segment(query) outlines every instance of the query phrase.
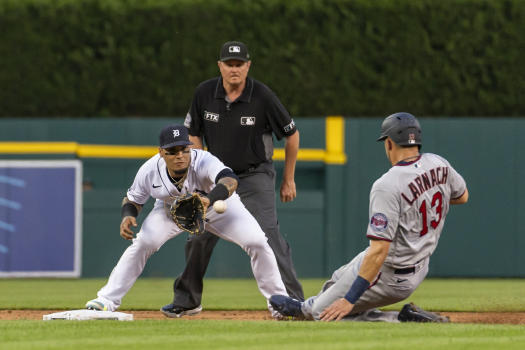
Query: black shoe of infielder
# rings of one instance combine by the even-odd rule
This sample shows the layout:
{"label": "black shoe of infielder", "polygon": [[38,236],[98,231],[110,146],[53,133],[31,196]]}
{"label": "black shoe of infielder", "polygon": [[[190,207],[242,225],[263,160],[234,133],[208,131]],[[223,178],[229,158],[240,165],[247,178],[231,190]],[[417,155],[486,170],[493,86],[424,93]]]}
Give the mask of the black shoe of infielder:
{"label": "black shoe of infielder", "polygon": [[301,302],[297,300],[287,296],[281,295],[272,295],[270,299],[270,303],[273,308],[281,314],[285,316],[289,316],[301,318],[305,316],[304,315],[301,310]]}
{"label": "black shoe of infielder", "polygon": [[188,316],[192,316],[198,314],[202,311],[202,306],[200,305],[194,308],[189,309],[180,307],[175,307],[174,304],[169,304],[164,306],[159,310],[166,316],[172,318],[179,318],[186,315]]}
{"label": "black shoe of infielder", "polygon": [[399,322],[428,322],[447,323],[451,321],[447,316],[442,316],[438,314],[426,311],[420,308],[412,303],[408,303],[410,304],[405,304],[399,313],[398,318]]}

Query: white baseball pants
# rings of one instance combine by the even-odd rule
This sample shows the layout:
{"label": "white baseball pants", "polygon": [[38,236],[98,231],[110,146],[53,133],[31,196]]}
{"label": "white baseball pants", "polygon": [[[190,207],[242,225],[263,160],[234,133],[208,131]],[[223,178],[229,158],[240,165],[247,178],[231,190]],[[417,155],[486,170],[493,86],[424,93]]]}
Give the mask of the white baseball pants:
{"label": "white baseball pants", "polygon": [[[228,208],[223,214],[216,214],[211,207],[206,216],[209,220],[205,225],[207,230],[226,240],[234,243],[241,247],[250,257],[252,270],[260,291],[267,301],[270,311],[275,314],[267,300],[274,294],[288,295],[282,280],[273,251],[268,245],[266,236],[256,221],[244,206],[238,196],[235,194],[226,200]],[[142,272],[149,257],[161,248],[162,244],[183,232],[176,225],[168,215],[162,201],[157,201],[154,207],[145,219],[136,237],[125,251],[111,273],[107,283],[97,294],[100,299],[106,303],[110,311],[116,310],[121,304],[122,299],[130,289]]]}

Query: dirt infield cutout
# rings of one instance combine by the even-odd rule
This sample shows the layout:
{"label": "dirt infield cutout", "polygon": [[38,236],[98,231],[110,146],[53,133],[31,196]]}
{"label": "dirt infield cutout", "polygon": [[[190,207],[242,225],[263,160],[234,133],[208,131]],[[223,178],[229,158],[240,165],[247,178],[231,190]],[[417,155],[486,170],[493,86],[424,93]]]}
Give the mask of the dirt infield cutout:
{"label": "dirt infield cutout", "polygon": [[[525,324],[525,312],[479,312],[475,313],[471,312],[442,312],[439,314],[448,316],[453,323],[502,324]],[[232,310],[224,311],[206,310],[195,316],[187,316],[183,319],[191,319],[198,320],[202,319],[219,320],[242,320],[246,321],[267,320],[273,320],[268,311],[254,311]],[[42,320],[44,315],[56,312],[65,311],[63,310],[0,310],[0,320]],[[170,319],[166,317],[159,311],[147,311],[119,310],[119,311],[133,314],[135,320],[140,320],[155,319],[159,320],[163,319],[176,321],[176,319]]]}

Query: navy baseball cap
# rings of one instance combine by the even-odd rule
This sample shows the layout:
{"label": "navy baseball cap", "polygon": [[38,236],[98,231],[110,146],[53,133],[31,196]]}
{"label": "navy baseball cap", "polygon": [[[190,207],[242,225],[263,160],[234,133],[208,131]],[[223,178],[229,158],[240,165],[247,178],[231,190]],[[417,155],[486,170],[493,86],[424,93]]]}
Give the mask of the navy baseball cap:
{"label": "navy baseball cap", "polygon": [[237,60],[245,61],[245,62],[250,60],[250,56],[247,48],[245,44],[241,42],[237,41],[231,41],[224,43],[221,49],[220,54],[220,61],[225,61],[234,59]]}
{"label": "navy baseball cap", "polygon": [[177,146],[185,146],[193,144],[189,139],[188,131],[186,127],[181,125],[170,125],[163,128],[161,132],[159,137],[160,147],[165,149]]}

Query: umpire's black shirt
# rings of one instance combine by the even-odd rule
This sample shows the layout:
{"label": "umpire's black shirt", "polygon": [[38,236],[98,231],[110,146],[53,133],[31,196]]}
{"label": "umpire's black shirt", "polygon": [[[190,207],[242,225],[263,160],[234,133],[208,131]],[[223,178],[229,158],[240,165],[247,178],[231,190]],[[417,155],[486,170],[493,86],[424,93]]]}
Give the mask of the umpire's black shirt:
{"label": "umpire's black shirt", "polygon": [[198,86],[194,94],[191,106],[184,123],[192,136],[202,136],[209,151],[237,173],[241,173],[263,162],[271,160],[273,155],[272,131],[279,140],[296,132],[295,123],[277,97],[266,85],[248,76],[243,93],[234,102],[228,101],[221,77],[217,77],[203,82]]}

